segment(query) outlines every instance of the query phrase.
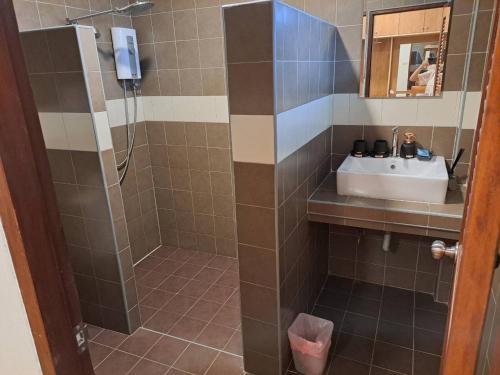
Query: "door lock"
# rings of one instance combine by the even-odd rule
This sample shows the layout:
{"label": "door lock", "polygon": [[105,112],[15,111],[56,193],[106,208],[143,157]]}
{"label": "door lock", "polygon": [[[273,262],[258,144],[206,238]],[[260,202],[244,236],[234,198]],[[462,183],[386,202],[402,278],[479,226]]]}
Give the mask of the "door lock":
{"label": "door lock", "polygon": [[434,240],[431,246],[431,250],[432,256],[434,259],[439,260],[445,256],[455,260],[458,252],[459,244],[457,241],[455,245],[447,247],[445,243],[446,242],[444,242],[440,240]]}

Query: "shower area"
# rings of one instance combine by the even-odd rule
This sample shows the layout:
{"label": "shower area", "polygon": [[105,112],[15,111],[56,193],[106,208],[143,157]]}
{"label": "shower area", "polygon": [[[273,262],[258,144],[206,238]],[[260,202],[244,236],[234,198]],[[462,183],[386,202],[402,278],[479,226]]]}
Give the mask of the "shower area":
{"label": "shower area", "polygon": [[[241,340],[233,197],[233,180],[231,168],[229,126],[225,115],[190,117],[191,109],[187,107],[183,116],[170,92],[151,92],[152,82],[161,82],[165,91],[164,79],[159,79],[160,56],[152,55],[151,44],[144,44],[143,23],[152,17],[153,1],[132,2],[113,2],[114,7],[78,12],[67,9],[65,22],[39,27],[24,27],[20,36],[42,129],[65,237],[72,264],[84,322],[89,324],[89,337],[99,343],[97,332],[131,334],[142,326],[163,334],[167,334],[241,355]],[[215,107],[224,108],[225,102],[213,96],[197,96],[202,101],[218,101]],[[211,341],[214,333],[220,336],[215,344]],[[157,11],[165,10],[160,2]]]}

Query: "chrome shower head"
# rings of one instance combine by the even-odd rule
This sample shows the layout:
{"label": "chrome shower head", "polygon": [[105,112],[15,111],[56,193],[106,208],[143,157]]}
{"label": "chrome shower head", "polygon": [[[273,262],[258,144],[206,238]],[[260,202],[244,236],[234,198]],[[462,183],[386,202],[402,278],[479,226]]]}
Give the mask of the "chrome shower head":
{"label": "chrome shower head", "polygon": [[79,17],[73,18],[72,19],[68,18],[66,20],[67,24],[76,24],[80,20],[106,14],[127,14],[131,16],[138,15],[150,9],[154,6],[154,2],[145,0],[146,1],[138,0],[133,3],[131,3],[123,7],[110,9],[111,10],[102,11]]}
{"label": "chrome shower head", "polygon": [[150,9],[154,6],[154,2],[152,1],[137,1],[135,2],[127,5],[121,8],[116,8],[113,10],[117,13],[126,13],[132,16],[134,16],[142,13]]}

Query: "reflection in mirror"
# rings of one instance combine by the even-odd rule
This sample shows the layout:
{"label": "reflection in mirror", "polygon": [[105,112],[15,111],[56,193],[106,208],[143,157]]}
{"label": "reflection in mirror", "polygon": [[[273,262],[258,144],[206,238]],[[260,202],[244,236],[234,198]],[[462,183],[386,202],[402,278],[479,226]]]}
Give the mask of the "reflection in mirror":
{"label": "reflection in mirror", "polygon": [[443,82],[450,15],[450,8],[449,3],[434,3],[420,6],[374,11],[363,17],[363,55],[361,71],[363,72],[360,88],[360,95],[367,97],[405,97],[440,96]]}

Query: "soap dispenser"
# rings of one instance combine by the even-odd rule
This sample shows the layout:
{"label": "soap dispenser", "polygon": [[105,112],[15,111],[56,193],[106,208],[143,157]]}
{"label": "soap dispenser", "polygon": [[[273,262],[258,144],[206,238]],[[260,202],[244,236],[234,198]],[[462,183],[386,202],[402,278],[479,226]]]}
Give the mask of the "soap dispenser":
{"label": "soap dispenser", "polygon": [[407,133],[404,133],[405,138],[400,150],[400,156],[407,159],[414,158],[416,155],[416,144],[415,140],[416,138],[414,133],[410,132],[405,132]]}

